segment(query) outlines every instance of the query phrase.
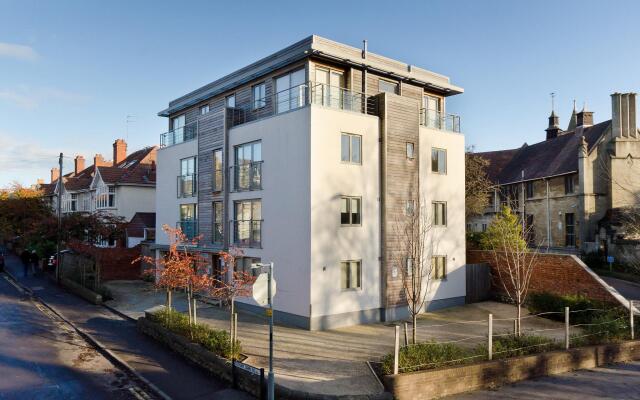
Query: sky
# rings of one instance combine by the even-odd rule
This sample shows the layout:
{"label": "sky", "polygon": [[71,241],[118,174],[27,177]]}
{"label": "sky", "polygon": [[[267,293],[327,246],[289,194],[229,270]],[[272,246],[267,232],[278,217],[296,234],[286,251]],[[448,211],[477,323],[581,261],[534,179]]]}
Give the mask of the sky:
{"label": "sky", "polygon": [[64,170],[73,169],[73,156],[83,154],[88,165],[97,152],[110,159],[115,138],[127,139],[130,151],[159,143],[159,135],[167,129],[167,120],[157,115],[171,100],[272,53],[313,33],[357,47],[367,38],[370,51],[449,76],[452,83],[465,89],[465,93],[448,99],[447,111],[459,115],[466,142],[478,151],[514,148],[544,140],[553,91],[562,127],[567,125],[575,98],[579,109],[586,103],[597,122],[611,118],[610,93],[640,90],[640,56],[638,52],[640,1],[513,1],[436,0],[420,1],[324,1],[319,3],[272,1],[64,1],[0,0],[0,188],[14,181],[28,185],[43,177],[47,181],[60,152],[65,153]]}

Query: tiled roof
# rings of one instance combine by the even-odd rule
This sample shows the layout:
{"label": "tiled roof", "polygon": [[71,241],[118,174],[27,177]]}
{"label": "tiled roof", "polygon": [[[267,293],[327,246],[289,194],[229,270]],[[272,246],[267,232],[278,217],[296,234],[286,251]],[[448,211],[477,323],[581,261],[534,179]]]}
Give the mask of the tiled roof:
{"label": "tiled roof", "polygon": [[156,214],[147,212],[137,212],[132,218],[128,224],[126,229],[127,231],[127,235],[133,237],[144,237],[144,229],[155,228],[156,217],[155,219]]}
{"label": "tiled roof", "polygon": [[54,194],[57,180],[53,182],[49,184],[40,184],[39,187],[42,192],[43,196],[50,196]]}
{"label": "tiled roof", "polygon": [[522,171],[524,171],[524,180],[536,179],[564,174],[577,171],[578,167],[578,152],[584,135],[589,152],[611,124],[611,119],[592,126],[583,128],[581,133],[577,130],[569,132],[564,132],[556,138],[530,145],[525,144],[520,149],[514,149],[481,153],[475,153],[491,162],[486,173],[494,183],[503,184],[518,182],[522,179]]}

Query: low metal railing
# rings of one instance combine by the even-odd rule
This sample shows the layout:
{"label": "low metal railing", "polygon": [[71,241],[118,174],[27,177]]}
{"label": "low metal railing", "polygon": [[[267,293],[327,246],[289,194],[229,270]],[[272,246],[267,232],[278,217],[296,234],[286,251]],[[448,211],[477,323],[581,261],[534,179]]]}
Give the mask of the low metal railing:
{"label": "low metal railing", "polygon": [[198,135],[198,121],[195,121],[180,127],[164,133],[160,135],[160,146],[163,147],[171,146],[177,144],[196,139]]}
{"label": "low metal railing", "polygon": [[263,161],[257,161],[248,163],[237,165],[230,167],[231,171],[231,175],[233,178],[233,186],[232,190],[237,192],[240,191],[262,190],[262,167]]}
{"label": "low metal railing", "polygon": [[460,133],[460,116],[453,114],[446,114],[437,110],[423,109],[420,110],[420,124],[429,128],[453,132]]}
{"label": "low metal railing", "polygon": [[233,231],[233,243],[235,246],[242,247],[259,248],[261,247],[262,227],[262,220],[233,220],[231,224]]}
{"label": "low metal railing", "polygon": [[177,198],[188,197],[192,197],[197,195],[197,174],[191,174],[185,175],[177,176]]}
{"label": "low metal railing", "polygon": [[190,240],[195,238],[198,234],[198,220],[181,220],[176,223],[176,227],[179,228],[186,237],[186,238]]}

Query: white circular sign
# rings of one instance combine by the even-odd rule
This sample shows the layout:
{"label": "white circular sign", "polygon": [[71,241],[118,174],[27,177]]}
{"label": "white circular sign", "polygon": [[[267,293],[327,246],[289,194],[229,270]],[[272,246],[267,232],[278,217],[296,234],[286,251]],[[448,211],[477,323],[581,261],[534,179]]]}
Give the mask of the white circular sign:
{"label": "white circular sign", "polygon": [[[268,303],[268,273],[261,273],[257,278],[254,283],[252,287],[252,296],[257,303],[262,306],[266,306]],[[276,281],[272,277],[272,297],[275,296],[276,290]]]}

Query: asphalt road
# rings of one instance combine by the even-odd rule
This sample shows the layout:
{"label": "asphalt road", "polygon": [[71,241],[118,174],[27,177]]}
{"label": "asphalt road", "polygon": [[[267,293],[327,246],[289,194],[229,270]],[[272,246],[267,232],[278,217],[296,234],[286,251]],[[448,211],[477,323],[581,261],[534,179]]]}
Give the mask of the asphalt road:
{"label": "asphalt road", "polygon": [[0,399],[132,399],[136,398],[130,390],[141,391],[127,377],[92,347],[87,344],[74,330],[44,307],[23,294],[6,279],[4,274],[0,274]]}
{"label": "asphalt road", "polygon": [[31,288],[34,294],[53,307],[67,319],[102,343],[107,348],[128,364],[137,372],[173,399],[177,400],[210,399],[239,400],[252,399],[246,393],[231,389],[226,384],[207,374],[201,369],[189,363],[185,359],[137,331],[135,322],[117,315],[104,307],[91,304],[60,288],[44,277],[22,277],[22,267],[17,256],[9,255],[7,259],[7,269],[13,273],[23,285]]}

